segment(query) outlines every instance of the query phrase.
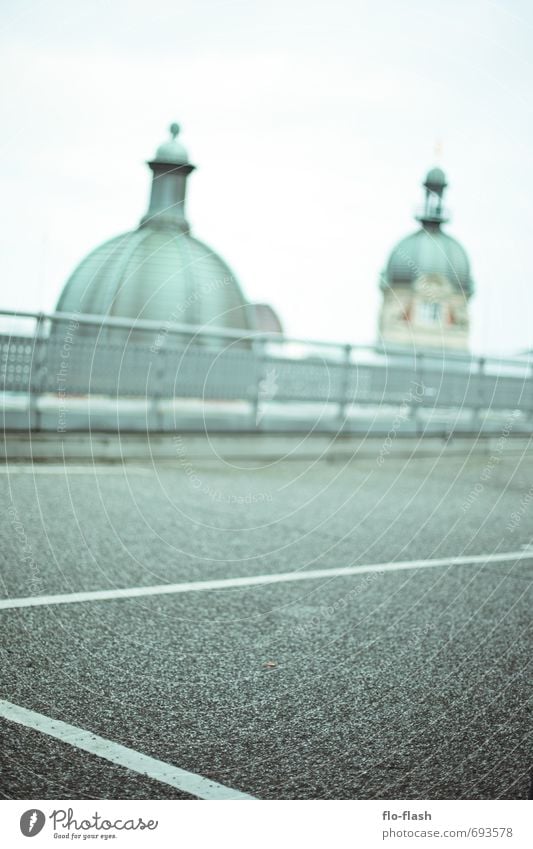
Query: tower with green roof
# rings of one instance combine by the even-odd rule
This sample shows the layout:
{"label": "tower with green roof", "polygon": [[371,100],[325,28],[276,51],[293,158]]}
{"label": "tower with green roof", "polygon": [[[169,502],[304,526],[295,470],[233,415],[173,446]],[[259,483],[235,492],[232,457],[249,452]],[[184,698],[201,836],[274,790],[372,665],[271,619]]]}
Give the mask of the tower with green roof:
{"label": "tower with green roof", "polygon": [[447,220],[443,197],[447,184],[446,176],[441,168],[435,167],[429,171],[423,184],[425,195],[422,211],[415,217],[420,223],[420,228],[400,241],[394,248],[380,277],[380,286],[383,297],[379,320],[380,341],[385,344],[460,350],[467,350],[469,345],[469,324],[468,305],[474,289],[468,256],[461,244],[442,229]]}

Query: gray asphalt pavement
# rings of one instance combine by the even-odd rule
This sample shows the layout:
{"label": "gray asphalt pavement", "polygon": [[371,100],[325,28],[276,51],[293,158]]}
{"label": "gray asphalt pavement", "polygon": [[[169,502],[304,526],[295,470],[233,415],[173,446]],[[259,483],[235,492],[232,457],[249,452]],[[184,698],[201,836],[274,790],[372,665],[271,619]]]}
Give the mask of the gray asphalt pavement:
{"label": "gray asphalt pavement", "polygon": [[[532,550],[531,558],[387,571],[228,589],[0,610],[2,661],[0,698],[87,730],[139,752],[260,798],[526,798],[531,762],[531,584],[533,573],[533,458],[502,451],[490,457],[395,458],[384,455],[346,462],[188,462],[119,465],[9,466],[0,476],[2,531],[2,598],[11,598],[299,571]],[[187,794],[11,721],[0,719],[2,741],[0,791],[4,798],[187,798]]]}

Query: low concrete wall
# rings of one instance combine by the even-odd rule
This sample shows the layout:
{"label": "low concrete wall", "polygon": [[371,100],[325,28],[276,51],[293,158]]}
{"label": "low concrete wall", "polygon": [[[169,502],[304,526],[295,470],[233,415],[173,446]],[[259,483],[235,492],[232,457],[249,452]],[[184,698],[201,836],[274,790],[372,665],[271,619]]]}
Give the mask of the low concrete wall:
{"label": "low concrete wall", "polygon": [[260,460],[345,459],[351,457],[375,459],[379,466],[390,456],[408,457],[412,456],[465,455],[473,452],[487,455],[511,452],[523,453],[533,448],[533,436],[506,434],[488,436],[466,435],[445,438],[441,437],[394,434],[375,436],[278,433],[274,434],[243,433],[239,434],[216,433],[204,434],[75,433],[63,434],[14,432],[4,434],[2,457],[5,462],[29,461],[56,462],[66,460],[109,462],[162,460],[182,463],[187,460],[211,462],[219,460]]}

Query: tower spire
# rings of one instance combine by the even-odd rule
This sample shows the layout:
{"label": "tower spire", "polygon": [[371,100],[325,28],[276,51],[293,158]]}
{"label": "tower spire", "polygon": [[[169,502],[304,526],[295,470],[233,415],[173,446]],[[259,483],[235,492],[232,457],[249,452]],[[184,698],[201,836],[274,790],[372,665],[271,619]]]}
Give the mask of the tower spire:
{"label": "tower spire", "polygon": [[153,175],[149,205],[147,212],[141,221],[140,226],[177,228],[184,232],[188,232],[190,228],[185,216],[186,188],[186,182],[189,175],[196,167],[189,162],[187,151],[178,139],[181,127],[174,121],[169,128],[171,139],[161,145],[157,150],[154,159],[147,163],[152,171]]}
{"label": "tower spire", "polygon": [[428,173],[423,184],[425,191],[425,199],[422,213],[416,216],[417,220],[421,222],[425,229],[439,229],[442,223],[448,221],[443,205],[443,195],[447,184],[446,177],[443,171],[440,167],[434,167]]}

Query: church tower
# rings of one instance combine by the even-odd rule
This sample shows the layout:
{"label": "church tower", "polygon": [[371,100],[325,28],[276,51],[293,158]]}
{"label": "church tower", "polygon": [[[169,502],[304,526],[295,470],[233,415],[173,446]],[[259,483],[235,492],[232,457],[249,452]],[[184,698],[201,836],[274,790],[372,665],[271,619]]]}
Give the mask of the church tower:
{"label": "church tower", "polygon": [[443,231],[442,226],[448,221],[443,204],[443,196],[447,185],[446,176],[440,168],[434,168],[429,171],[423,184],[425,195],[422,211],[415,217],[421,224],[419,229],[399,242],[393,250],[380,277],[380,286],[383,296],[379,320],[380,341],[384,344],[405,345],[418,348],[433,347],[444,349],[467,350],[469,346],[469,326],[468,305],[474,289],[468,257],[460,243]]}

